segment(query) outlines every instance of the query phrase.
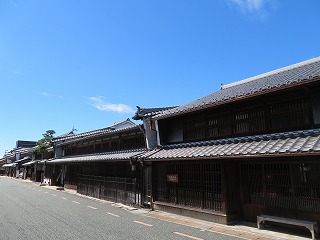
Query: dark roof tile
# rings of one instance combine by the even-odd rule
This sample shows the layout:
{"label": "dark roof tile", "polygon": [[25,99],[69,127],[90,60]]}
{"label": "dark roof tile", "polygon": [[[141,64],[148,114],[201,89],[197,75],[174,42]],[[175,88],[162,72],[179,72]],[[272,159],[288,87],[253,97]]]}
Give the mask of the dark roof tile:
{"label": "dark roof tile", "polygon": [[46,162],[48,164],[67,164],[83,162],[100,162],[121,161],[127,161],[134,157],[146,152],[146,150],[144,149],[135,149],[137,150],[118,151],[114,152],[102,153],[85,155],[73,156],[54,159],[51,160]]}
{"label": "dark roof tile", "polygon": [[254,156],[259,155],[271,155],[282,154],[315,152],[320,151],[320,133],[319,129],[310,129],[312,130],[298,131],[288,133],[268,134],[247,137],[231,138],[221,140],[217,140],[189,143],[172,144],[164,146],[160,149],[158,149],[144,153],[138,157],[147,160],[151,160],[151,161],[176,159],[213,157],[212,158],[232,156],[245,156],[250,155]]}
{"label": "dark roof tile", "polygon": [[166,110],[171,109],[176,107],[178,106],[167,107],[149,108],[141,108],[138,106],[137,105],[137,110],[135,114],[136,115],[132,117],[132,119],[137,120],[141,120],[143,118],[147,117],[151,117],[155,115],[159,114],[165,111]]}
{"label": "dark roof tile", "polygon": [[65,135],[61,137],[57,137],[53,139],[53,142],[62,142],[67,140],[80,139],[95,137],[108,134],[112,134],[117,132],[131,130],[131,129],[140,128],[140,125],[137,125],[128,119],[125,120],[117,123],[116,123],[111,126],[104,128],[76,134]]}
{"label": "dark roof tile", "polygon": [[260,75],[237,82],[223,86],[222,89],[214,93],[204,97],[180,106],[163,111],[153,117],[157,119],[165,118],[190,112],[195,110],[212,106],[222,103],[227,100],[232,100],[239,97],[248,96],[258,93],[263,93],[271,89],[277,90],[290,85],[301,82],[307,82],[316,77],[320,77],[320,57],[312,59],[296,64]]}

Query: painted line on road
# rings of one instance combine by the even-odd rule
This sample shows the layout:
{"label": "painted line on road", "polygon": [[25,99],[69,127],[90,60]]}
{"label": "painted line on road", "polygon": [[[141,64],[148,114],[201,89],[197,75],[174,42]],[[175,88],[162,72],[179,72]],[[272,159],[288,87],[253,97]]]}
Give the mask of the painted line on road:
{"label": "painted line on road", "polygon": [[41,192],[43,190],[40,189],[37,191]]}
{"label": "painted line on road", "polygon": [[75,201],[71,201],[76,204],[80,204],[82,203]]}
{"label": "painted line on road", "polygon": [[86,207],[96,210],[99,209],[91,206],[88,206]]}
{"label": "painted line on road", "polygon": [[186,237],[191,239],[200,240],[204,240],[204,239],[196,237],[182,233],[178,232],[174,232],[175,234]]}
{"label": "painted line on road", "polygon": [[134,222],[145,226],[152,227],[153,225],[142,222],[138,221],[132,221]]}
{"label": "painted line on road", "polygon": [[60,197],[63,198],[61,199],[68,200],[68,199],[64,197]]}
{"label": "painted line on road", "polygon": [[57,197],[57,195],[53,194],[50,195]]}
{"label": "painted line on road", "polygon": [[108,212],[105,212],[108,214],[115,217],[121,217],[119,215]]}
{"label": "painted line on road", "polygon": [[49,192],[43,192],[47,194]]}

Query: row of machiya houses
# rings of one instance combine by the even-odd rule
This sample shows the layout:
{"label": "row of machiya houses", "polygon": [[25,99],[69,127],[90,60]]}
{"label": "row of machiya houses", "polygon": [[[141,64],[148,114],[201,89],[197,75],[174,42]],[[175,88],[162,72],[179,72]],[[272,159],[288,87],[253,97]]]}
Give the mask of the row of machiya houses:
{"label": "row of machiya houses", "polygon": [[52,185],[75,189],[81,194],[131,205],[135,205],[175,213],[226,224],[239,220],[256,221],[257,215],[266,214],[304,220],[320,221],[320,57],[313,59],[227,85],[207,96],[177,107],[155,108],[138,108],[132,119],[139,120],[141,124],[136,124],[129,119],[105,128],[76,134],[72,133],[53,138],[53,148],[49,149],[42,160],[35,160],[32,156],[33,142],[18,141],[16,148],[4,156],[5,163],[3,166],[8,176],[20,176]]}

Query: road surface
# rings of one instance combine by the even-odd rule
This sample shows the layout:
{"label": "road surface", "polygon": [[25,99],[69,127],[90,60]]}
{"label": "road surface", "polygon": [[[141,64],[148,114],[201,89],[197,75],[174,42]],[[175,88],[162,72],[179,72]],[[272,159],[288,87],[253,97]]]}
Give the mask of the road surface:
{"label": "road surface", "polygon": [[129,240],[146,239],[150,240],[155,239],[199,240],[204,239],[215,239],[219,240],[232,239],[241,239],[236,237],[199,229],[144,216],[141,214],[135,214],[126,210],[102,202],[96,201],[80,196],[39,186],[33,183],[5,177],[0,177],[0,240],[13,240],[24,239],[22,240],[52,239],[61,240],[66,239],[70,240],[83,239],[95,240],[96,239],[122,239]]}

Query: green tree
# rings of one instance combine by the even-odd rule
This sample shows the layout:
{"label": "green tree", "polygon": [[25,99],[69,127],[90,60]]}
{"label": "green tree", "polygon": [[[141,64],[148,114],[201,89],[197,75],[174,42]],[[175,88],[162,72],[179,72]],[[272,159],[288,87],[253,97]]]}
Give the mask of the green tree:
{"label": "green tree", "polygon": [[47,130],[46,133],[42,134],[43,136],[43,138],[37,141],[37,145],[34,151],[35,154],[42,157],[41,158],[42,160],[43,156],[43,155],[45,151],[49,148],[53,146],[52,140],[54,136],[55,132],[54,130]]}

